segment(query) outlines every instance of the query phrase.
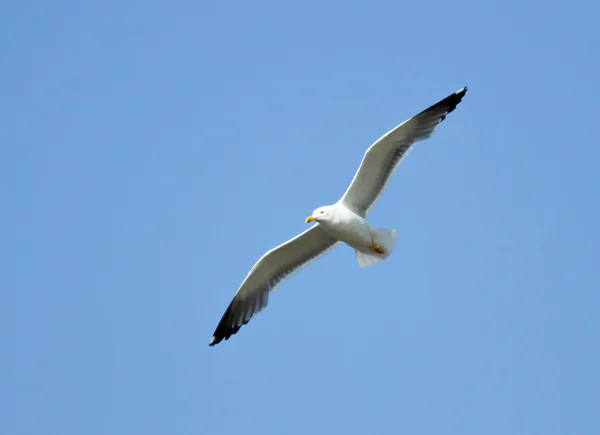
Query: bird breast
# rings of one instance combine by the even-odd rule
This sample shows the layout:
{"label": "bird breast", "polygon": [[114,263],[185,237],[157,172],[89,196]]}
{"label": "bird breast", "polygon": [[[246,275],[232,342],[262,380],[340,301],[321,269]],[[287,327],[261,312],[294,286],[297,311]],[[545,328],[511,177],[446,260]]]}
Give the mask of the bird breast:
{"label": "bird breast", "polygon": [[365,219],[344,207],[336,210],[332,218],[326,222],[320,222],[324,229],[333,237],[348,244],[353,247],[362,249],[366,246],[371,246],[371,234],[369,225]]}

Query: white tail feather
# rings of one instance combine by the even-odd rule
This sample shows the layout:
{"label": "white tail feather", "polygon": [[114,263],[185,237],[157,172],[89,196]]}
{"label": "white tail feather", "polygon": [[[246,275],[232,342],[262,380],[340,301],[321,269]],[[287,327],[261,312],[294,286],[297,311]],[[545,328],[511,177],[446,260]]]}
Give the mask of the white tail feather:
{"label": "white tail feather", "polygon": [[390,255],[395,245],[397,237],[397,230],[392,230],[376,228],[371,227],[372,240],[379,245],[384,250],[384,254],[380,254],[369,251],[370,252],[363,252],[355,250],[358,262],[360,267],[367,267],[382,261]]}
{"label": "white tail feather", "polygon": [[385,258],[381,255],[373,253],[364,253],[360,251],[355,250],[358,262],[360,267],[367,267],[377,263],[381,261]]}

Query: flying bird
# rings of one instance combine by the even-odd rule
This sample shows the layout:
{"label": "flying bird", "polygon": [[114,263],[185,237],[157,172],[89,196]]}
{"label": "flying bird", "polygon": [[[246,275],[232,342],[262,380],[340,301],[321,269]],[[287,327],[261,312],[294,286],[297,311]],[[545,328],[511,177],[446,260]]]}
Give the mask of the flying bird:
{"label": "flying bird", "polygon": [[467,91],[464,87],[399,125],[381,137],[367,149],[357,172],[347,190],[337,203],[317,208],[305,219],[306,223],[316,222],[312,227],[288,241],[272,249],[262,256],[249,272],[221,319],[209,343],[210,347],[231,337],[256,314],[267,306],[269,294],[275,287],[300,269],[323,255],[342,242],[354,249],[360,267],[365,267],[378,263],[390,255],[396,241],[397,231],[371,226],[367,220],[367,214],[376,201],[380,197],[400,162],[414,143],[428,138],[449,113],[461,102]]}

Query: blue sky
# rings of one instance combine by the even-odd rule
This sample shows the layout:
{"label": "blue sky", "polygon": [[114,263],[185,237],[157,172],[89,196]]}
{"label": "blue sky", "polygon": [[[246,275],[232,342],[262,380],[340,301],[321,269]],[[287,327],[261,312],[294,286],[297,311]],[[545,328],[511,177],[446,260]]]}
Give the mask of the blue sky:
{"label": "blue sky", "polygon": [[[8,435],[227,434],[384,433],[425,434],[600,434],[600,363],[599,176],[600,149],[596,132],[600,86],[598,6],[591,1],[419,2],[130,2],[58,2],[6,1],[0,7],[1,90],[0,183],[2,202],[0,324],[1,359],[0,432]],[[268,307],[230,340],[209,349],[212,332],[248,270],[264,252],[307,228],[303,218],[318,206],[335,202],[347,187],[367,147],[389,129],[466,84],[469,94],[428,141],[419,143],[403,163],[370,217],[374,225],[400,231],[393,256],[372,268],[360,269],[350,248],[342,246],[282,284],[272,296]]]}

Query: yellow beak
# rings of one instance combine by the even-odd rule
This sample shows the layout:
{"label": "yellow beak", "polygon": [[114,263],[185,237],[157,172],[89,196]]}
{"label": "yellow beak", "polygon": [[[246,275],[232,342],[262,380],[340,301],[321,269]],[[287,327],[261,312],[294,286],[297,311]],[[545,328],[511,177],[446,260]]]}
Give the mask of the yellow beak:
{"label": "yellow beak", "polygon": [[313,221],[316,221],[316,217],[315,219],[312,215],[310,216],[308,216],[305,220],[306,223],[309,223]]}

